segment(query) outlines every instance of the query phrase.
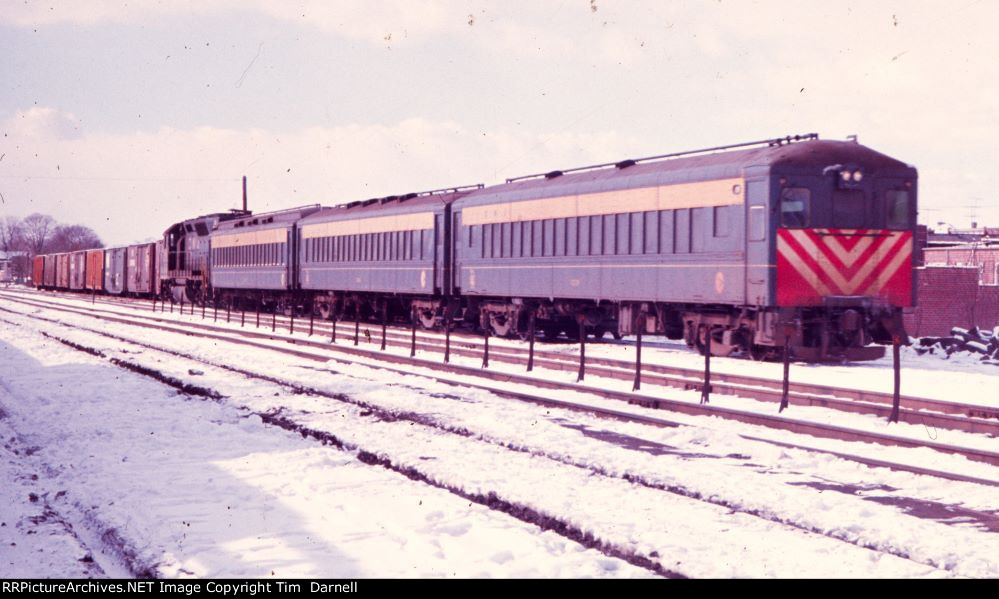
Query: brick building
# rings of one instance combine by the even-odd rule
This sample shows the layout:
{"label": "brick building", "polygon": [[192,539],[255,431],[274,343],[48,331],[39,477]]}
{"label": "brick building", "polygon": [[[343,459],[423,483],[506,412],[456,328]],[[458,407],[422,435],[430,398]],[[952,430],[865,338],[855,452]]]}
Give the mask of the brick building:
{"label": "brick building", "polygon": [[974,326],[991,329],[999,324],[999,285],[992,284],[984,285],[980,283],[980,274],[983,270],[980,265],[929,265],[916,269],[917,291],[917,307],[905,314],[906,331],[912,336],[944,336],[949,334],[952,327],[957,326],[968,328]]}
{"label": "brick building", "polygon": [[999,285],[999,273],[996,268],[999,263],[999,246],[980,244],[966,244],[949,247],[942,247],[938,248],[928,247],[923,249],[923,260],[927,266],[935,265],[966,266],[976,267],[979,274],[979,282],[983,285]]}

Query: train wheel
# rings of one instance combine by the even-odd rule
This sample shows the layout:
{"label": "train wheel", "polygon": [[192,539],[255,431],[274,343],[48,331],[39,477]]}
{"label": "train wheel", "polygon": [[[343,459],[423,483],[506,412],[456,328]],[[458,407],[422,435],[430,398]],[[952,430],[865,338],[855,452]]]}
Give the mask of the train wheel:
{"label": "train wheel", "polygon": [[437,320],[435,312],[431,310],[417,310],[418,319],[421,325],[424,329],[431,330],[435,329],[437,326]]}
{"label": "train wheel", "polygon": [[512,329],[513,322],[506,314],[496,314],[490,313],[488,317],[491,330],[494,336],[501,337],[505,337],[509,335]]}
{"label": "train wheel", "polygon": [[332,306],[327,302],[319,302],[316,306],[317,312],[321,320],[329,320],[333,312]]}

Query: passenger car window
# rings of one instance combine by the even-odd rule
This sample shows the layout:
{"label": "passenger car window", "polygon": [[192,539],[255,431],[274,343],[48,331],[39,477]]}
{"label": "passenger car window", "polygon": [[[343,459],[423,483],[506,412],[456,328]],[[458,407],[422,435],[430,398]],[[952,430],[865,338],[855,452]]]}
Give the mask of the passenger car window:
{"label": "passenger car window", "polygon": [[886,194],[886,203],[887,213],[886,224],[888,229],[906,229],[910,228],[909,212],[909,198],[908,191],[904,190],[889,190]]}
{"label": "passenger car window", "polygon": [[810,223],[810,189],[798,187],[796,188],[785,188],[782,190],[780,206],[781,214],[781,225],[784,227],[807,227]]}

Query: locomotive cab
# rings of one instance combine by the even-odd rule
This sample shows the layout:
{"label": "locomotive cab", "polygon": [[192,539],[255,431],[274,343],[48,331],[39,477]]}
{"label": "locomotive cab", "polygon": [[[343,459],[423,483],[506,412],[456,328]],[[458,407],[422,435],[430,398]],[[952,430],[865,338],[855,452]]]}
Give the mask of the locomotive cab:
{"label": "locomotive cab", "polygon": [[790,334],[794,353],[800,359],[874,359],[884,355],[884,347],[867,345],[892,343],[894,337],[906,339],[902,323],[902,308],[915,305],[915,289],[912,274],[913,243],[916,218],[915,169],[855,144],[840,144],[857,148],[850,163],[835,161],[836,155],[817,173],[813,159],[813,168],[774,172],[776,236],[775,299],[782,323],[774,335],[779,342],[784,334]]}

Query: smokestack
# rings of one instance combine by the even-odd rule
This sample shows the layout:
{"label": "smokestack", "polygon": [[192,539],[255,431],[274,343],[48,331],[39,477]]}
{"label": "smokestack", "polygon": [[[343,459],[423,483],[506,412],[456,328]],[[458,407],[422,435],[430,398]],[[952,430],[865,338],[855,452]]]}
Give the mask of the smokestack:
{"label": "smokestack", "polygon": [[242,200],[243,202],[242,209],[244,213],[247,212],[247,179],[245,175],[242,178]]}

